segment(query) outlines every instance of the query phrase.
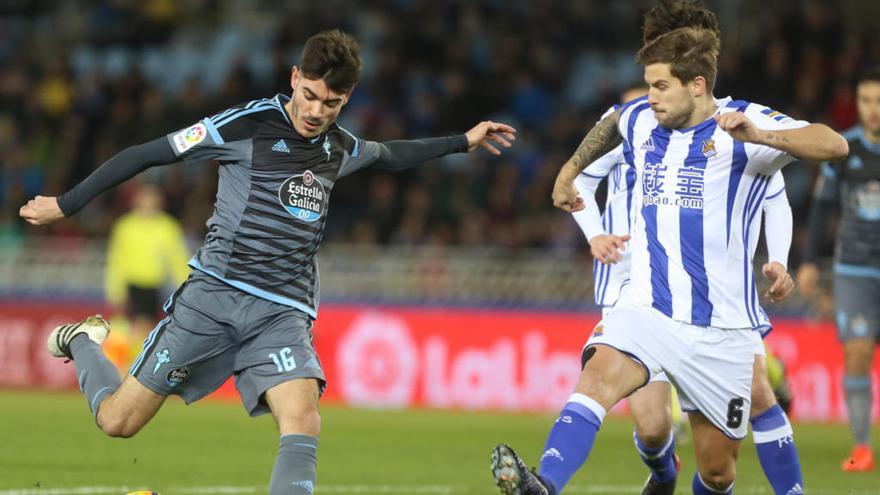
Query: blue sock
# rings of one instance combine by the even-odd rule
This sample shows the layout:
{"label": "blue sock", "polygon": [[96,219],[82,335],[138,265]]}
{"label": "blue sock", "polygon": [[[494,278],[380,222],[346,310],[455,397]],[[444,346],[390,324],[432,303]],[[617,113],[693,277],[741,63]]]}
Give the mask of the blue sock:
{"label": "blue sock", "polygon": [[595,437],[606,412],[602,406],[583,394],[575,393],[570,396],[569,401],[565,406],[553,426],[547,440],[541,460],[539,474],[544,481],[552,485],[551,489],[553,493],[559,493],[577,470],[586,460],[594,443]]}
{"label": "blue sock", "polygon": [[722,491],[716,490],[705,485],[698,472],[695,472],[692,484],[692,493],[695,495],[733,495],[733,483],[725,490]]}
{"label": "blue sock", "polygon": [[759,460],[763,470],[775,493],[780,494],[790,494],[803,493],[803,479],[797,451],[793,437],[793,431],[786,415],[779,405],[775,405],[763,413],[751,419],[753,437],[757,450]]}
{"label": "blue sock", "polygon": [[659,448],[655,449],[648,447],[642,443],[634,430],[633,437],[638,453],[645,465],[647,465],[651,471],[651,476],[657,481],[663,483],[671,481],[677,476],[674,457],[675,447],[675,442],[674,435],[670,432],[669,438],[665,445]]}

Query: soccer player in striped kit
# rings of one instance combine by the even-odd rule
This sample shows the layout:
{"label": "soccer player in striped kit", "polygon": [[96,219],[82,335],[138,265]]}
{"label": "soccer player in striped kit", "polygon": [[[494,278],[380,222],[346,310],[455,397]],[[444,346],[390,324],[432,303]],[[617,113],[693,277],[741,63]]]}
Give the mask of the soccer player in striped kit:
{"label": "soccer player in striped kit", "polygon": [[[573,182],[588,165],[622,142],[625,160],[636,169],[637,201],[629,246],[632,251],[631,278],[616,305],[588,339],[583,368],[574,392],[550,431],[538,474],[531,472],[509,446],[502,444],[493,449],[493,475],[503,494],[554,495],[561,492],[573,474],[587,459],[606,411],[663,371],[677,389],[682,406],[689,411],[697,463],[691,489],[697,494],[732,493],[739,443],[748,429],[754,352],[761,331],[770,325],[759,303],[751,264],[759,233],[758,213],[773,175],[796,156],[810,160],[835,160],[848,155],[847,140],[826,126],[797,121],[764,106],[739,100],[720,102],[712,96],[721,42],[717,30],[682,26],[648,41],[636,55],[650,89],[647,97],[630,102],[598,123],[560,170],[553,192],[554,204],[568,213],[584,208]],[[661,0],[656,7],[664,12],[712,15],[698,0]],[[788,494],[803,493],[802,485],[788,487]]]}
{"label": "soccer player in striped kit", "polygon": [[253,416],[271,412],[282,434],[269,489],[271,495],[306,495],[314,492],[320,418],[317,404],[326,380],[312,341],[312,322],[317,316],[319,297],[318,271],[315,256],[323,236],[331,190],[337,180],[367,166],[397,171],[436,157],[483,148],[496,155],[515,138],[512,126],[486,121],[459,135],[409,141],[374,142],[360,139],[334,123],[353,92],[362,67],[358,44],[351,36],[336,30],[319,33],[306,41],[300,63],[291,73],[292,95],[253,100],[204,119],[176,133],[121,151],[76,187],[57,198],[39,196],[21,208],[20,215],[32,224],[45,224],[75,213],[95,196],[150,167],[213,158],[220,162],[218,194],[205,242],[191,260],[192,274],[165,305],[167,316],[149,335],[142,351],[122,383],[113,365],[102,353],[100,345],[110,328],[99,316],[59,327],[49,336],[48,349],[53,356],[74,359],[81,388],[99,427],[111,437],[131,437],[147,424],[170,394],[179,395],[188,403],[206,396],[232,376],[247,411]]}
{"label": "soccer player in striped kit", "polygon": [[[631,252],[624,247],[629,237],[636,172],[624,159],[622,145],[587,166],[575,181],[579,196],[584,199],[585,209],[571,213],[589,242],[594,259],[593,269],[595,300],[604,317],[616,303],[622,288],[630,279]],[[674,493],[680,464],[675,449],[679,424],[673,422],[679,406],[665,373],[660,373],[647,385],[630,396],[628,402],[634,422],[634,441],[638,454],[651,471],[641,495],[662,495]],[[751,422],[759,459],[771,486],[788,487],[804,483],[790,425],[786,414],[778,404],[768,377],[764,344],[760,340],[756,344],[753,377]],[[786,267],[792,238],[792,213],[785,191],[784,179],[780,170],[773,175],[762,209],[765,215],[765,235],[769,260],[762,270],[773,283],[766,295],[774,302],[789,297],[794,285]],[[607,179],[607,193],[604,211],[601,216],[594,196],[601,182]],[[623,92],[622,99],[624,103],[644,95],[648,90],[645,85],[636,85]],[[615,105],[608,114],[620,107]]]}

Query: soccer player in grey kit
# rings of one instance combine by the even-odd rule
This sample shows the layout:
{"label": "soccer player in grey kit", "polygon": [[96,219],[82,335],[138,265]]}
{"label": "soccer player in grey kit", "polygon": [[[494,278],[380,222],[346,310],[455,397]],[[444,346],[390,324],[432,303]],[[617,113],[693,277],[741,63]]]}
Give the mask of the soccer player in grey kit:
{"label": "soccer player in grey kit", "polygon": [[253,100],[200,121],[180,131],[121,151],[74,188],[58,197],[36,197],[21,208],[20,215],[32,224],[44,224],[72,215],[97,195],[152,166],[214,158],[220,162],[218,194],[205,242],[191,260],[192,274],[165,305],[166,316],[146,338],[142,352],[123,381],[100,349],[110,327],[98,316],[56,328],[47,341],[50,354],[74,360],[80,385],[99,428],[112,437],[132,437],[156,414],[168,395],[179,394],[188,404],[211,393],[231,375],[250,416],[272,412],[281,433],[280,446],[270,484],[270,495],[313,493],[320,420],[317,403],[326,380],[312,342],[311,324],[318,314],[319,284],[315,256],[324,232],[330,193],[336,180],[366,166],[396,171],[430,159],[483,147],[494,155],[512,144],[516,130],[506,124],[484,121],[462,135],[407,141],[376,142],[361,140],[334,123],[352,94],[363,64],[354,38],[337,30],[318,33],[306,42],[300,63],[291,73],[292,96]]}
{"label": "soccer player in grey kit", "polygon": [[815,261],[824,234],[828,212],[838,209],[840,217],[836,238],[834,269],[834,288],[838,334],[844,349],[844,387],[849,419],[855,445],[849,457],[842,462],[841,469],[846,472],[866,472],[875,470],[875,462],[870,443],[871,395],[871,372],[874,350],[880,340],[880,66],[865,70],[857,82],[857,104],[860,124],[842,134],[849,141],[850,155],[841,161],[824,163],[819,181],[815,190],[804,262],[798,273],[799,285],[804,296],[812,296],[817,284],[818,270]]}

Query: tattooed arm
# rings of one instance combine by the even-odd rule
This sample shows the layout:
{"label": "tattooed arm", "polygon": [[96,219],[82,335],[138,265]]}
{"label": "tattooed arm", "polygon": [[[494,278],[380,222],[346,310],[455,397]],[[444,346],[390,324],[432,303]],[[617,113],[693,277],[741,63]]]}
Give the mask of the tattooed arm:
{"label": "tattooed arm", "polygon": [[556,179],[552,195],[554,206],[568,212],[581,211],[584,207],[583,199],[578,196],[574,181],[580,173],[592,162],[612,150],[623,141],[618,129],[619,111],[615,111],[603,119],[590,130],[572,156],[561,168]]}

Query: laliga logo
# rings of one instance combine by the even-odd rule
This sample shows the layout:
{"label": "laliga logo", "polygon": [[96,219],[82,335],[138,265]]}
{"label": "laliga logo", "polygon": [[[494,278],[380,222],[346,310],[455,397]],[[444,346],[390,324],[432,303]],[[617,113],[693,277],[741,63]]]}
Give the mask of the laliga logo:
{"label": "laliga logo", "polygon": [[405,407],[411,403],[416,387],[416,378],[418,370],[418,350],[405,323],[400,319],[374,312],[368,312],[358,318],[340,342],[337,358],[341,374],[340,382],[342,395],[349,402],[355,405]]}
{"label": "laliga logo", "polygon": [[575,352],[549,351],[546,336],[537,331],[527,332],[517,340],[502,336],[480,346],[455,344],[455,340],[443,336],[442,329],[437,329],[439,333],[417,341],[405,319],[370,310],[357,317],[338,342],[336,361],[341,374],[339,380],[342,399],[351,404],[374,407],[406,407],[420,400],[427,406],[438,407],[525,409],[554,409],[571,393],[579,374],[579,355]]}

